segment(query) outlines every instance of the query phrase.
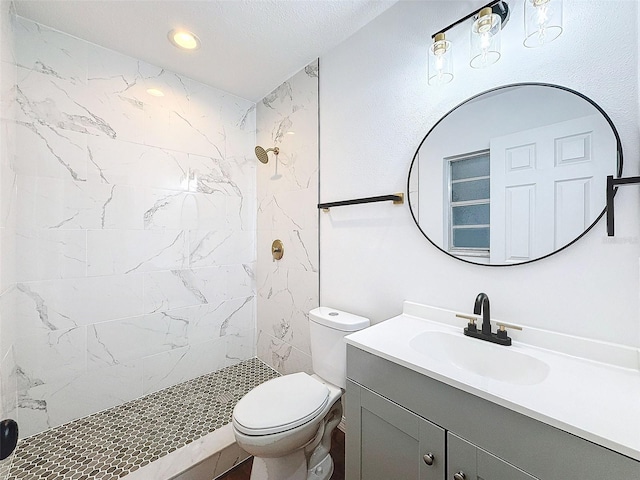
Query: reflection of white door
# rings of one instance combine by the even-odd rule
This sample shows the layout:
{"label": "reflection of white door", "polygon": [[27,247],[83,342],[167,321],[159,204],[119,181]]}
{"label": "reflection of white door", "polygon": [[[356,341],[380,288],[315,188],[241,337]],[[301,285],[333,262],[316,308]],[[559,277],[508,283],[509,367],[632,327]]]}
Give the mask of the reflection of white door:
{"label": "reflection of white door", "polygon": [[610,128],[601,115],[593,115],[491,139],[490,145],[491,171],[491,236],[490,247],[491,263],[510,263],[528,261],[548,254],[564,246],[582,233],[595,219],[605,206],[606,175],[614,174],[617,162],[615,140],[610,134]]}

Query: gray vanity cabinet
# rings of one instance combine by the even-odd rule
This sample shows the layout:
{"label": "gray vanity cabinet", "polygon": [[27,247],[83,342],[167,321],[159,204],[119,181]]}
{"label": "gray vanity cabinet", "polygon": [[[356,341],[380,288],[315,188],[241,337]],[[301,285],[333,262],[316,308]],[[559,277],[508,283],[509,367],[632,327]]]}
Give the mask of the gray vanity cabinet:
{"label": "gray vanity cabinet", "polygon": [[[347,480],[443,480],[447,479],[464,480],[538,480],[510,464],[383,397],[348,380],[346,402],[348,406],[347,459]],[[351,441],[357,437],[360,442]]]}
{"label": "gray vanity cabinet", "polygon": [[350,444],[351,450],[348,455],[353,465],[357,465],[357,471],[354,478],[365,479],[443,480],[445,476],[445,430],[392,402],[368,390],[351,383],[347,388],[347,405],[353,405],[356,409],[357,414],[349,418],[349,428],[357,429],[361,440],[357,446]]}
{"label": "gray vanity cabinet", "polygon": [[347,382],[345,402],[346,426],[346,480],[498,480],[640,480],[640,462],[582,438],[451,386],[348,344],[347,351]]}

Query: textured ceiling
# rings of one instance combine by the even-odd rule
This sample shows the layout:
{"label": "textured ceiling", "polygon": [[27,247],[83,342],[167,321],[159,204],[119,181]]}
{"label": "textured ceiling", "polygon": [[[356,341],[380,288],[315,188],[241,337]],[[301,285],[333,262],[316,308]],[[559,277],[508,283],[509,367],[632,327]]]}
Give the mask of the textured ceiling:
{"label": "textured ceiling", "polygon": [[[395,3],[397,0],[202,0],[198,1],[146,0],[15,0],[16,8],[19,15],[94,43],[165,68],[250,100],[257,101],[311,61],[327,52]],[[189,52],[181,51],[170,44],[167,38],[168,31],[177,27],[184,27],[198,35],[202,43],[200,50]]]}

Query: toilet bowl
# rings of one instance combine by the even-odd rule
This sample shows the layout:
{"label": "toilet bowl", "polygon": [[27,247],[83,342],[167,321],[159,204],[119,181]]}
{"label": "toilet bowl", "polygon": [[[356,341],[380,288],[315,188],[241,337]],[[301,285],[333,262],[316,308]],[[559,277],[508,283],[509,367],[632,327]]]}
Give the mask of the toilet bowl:
{"label": "toilet bowl", "polygon": [[342,419],[342,407],[341,398],[346,384],[346,346],[344,336],[370,325],[369,319],[325,307],[320,307],[309,312],[313,375],[301,372],[282,376],[268,381],[256,387],[244,396],[235,406],[232,419],[234,434],[238,445],[254,456],[251,480],[328,480],[333,472],[333,461],[330,456],[331,434]]}

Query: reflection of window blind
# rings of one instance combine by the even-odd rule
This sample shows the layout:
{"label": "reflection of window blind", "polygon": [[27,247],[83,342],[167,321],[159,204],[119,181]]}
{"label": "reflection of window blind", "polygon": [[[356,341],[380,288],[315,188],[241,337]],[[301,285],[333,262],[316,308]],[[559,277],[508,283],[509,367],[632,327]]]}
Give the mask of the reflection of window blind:
{"label": "reflection of window blind", "polygon": [[490,161],[489,150],[460,157],[450,161],[450,206],[449,213],[450,233],[449,250],[459,252],[472,252],[488,254],[490,242]]}

